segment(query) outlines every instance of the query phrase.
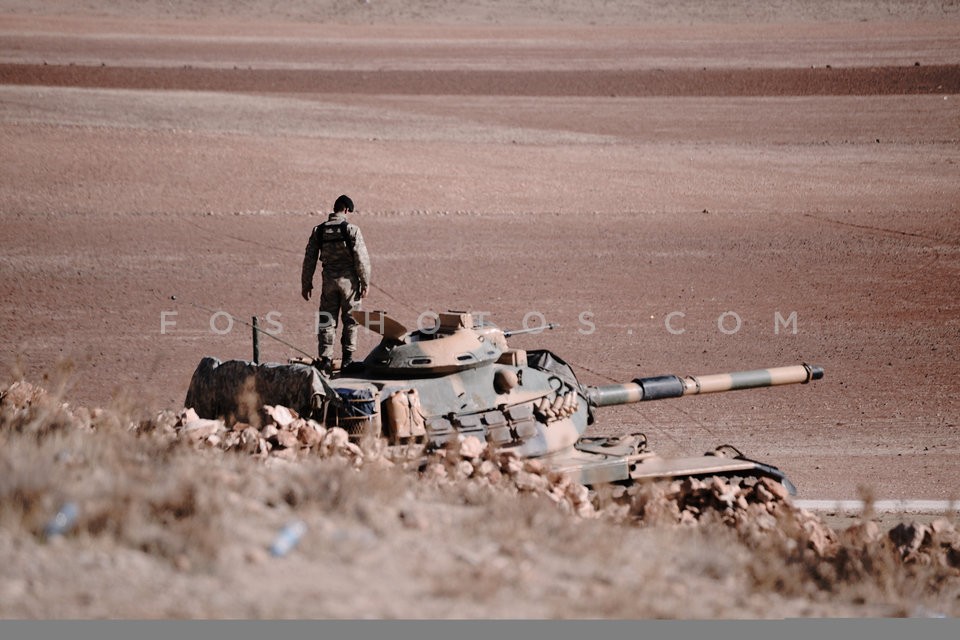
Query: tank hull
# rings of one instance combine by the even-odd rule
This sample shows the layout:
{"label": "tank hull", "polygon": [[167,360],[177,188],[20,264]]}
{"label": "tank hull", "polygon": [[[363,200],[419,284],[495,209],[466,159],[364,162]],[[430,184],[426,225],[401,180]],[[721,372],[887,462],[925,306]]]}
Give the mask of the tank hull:
{"label": "tank hull", "polygon": [[621,437],[589,438],[583,436],[594,420],[594,411],[603,407],[703,394],[809,382],[823,377],[823,368],[808,364],[695,376],[665,375],[639,378],[627,383],[596,386],[583,386],[570,366],[551,351],[510,349],[506,339],[511,334],[485,322],[476,327],[470,312],[441,313],[435,328],[410,331],[382,312],[357,312],[354,317],[366,327],[380,332],[382,340],[364,360],[329,378],[307,363],[285,365],[204,359],[194,374],[186,401],[202,417],[252,421],[268,405],[293,403],[296,410],[329,426],[343,427],[357,439],[367,436],[385,438],[389,445],[440,447],[472,437],[522,458],[539,458],[555,472],[567,475],[586,485],[644,481],[652,479],[742,474],[775,478],[793,491],[793,486],[777,467],[747,458],[728,445],[702,456],[663,459],[647,449],[646,438],[639,433]]}

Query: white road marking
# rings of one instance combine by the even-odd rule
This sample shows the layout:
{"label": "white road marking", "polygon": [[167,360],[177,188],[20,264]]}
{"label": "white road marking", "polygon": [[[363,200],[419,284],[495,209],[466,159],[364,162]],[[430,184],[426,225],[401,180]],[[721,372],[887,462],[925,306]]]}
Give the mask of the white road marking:
{"label": "white road marking", "polygon": [[[873,502],[873,511],[885,513],[908,513],[935,514],[960,511],[960,500],[877,500]],[[864,500],[819,500],[797,499],[792,502],[797,507],[811,511],[842,513],[861,513],[864,508]]]}

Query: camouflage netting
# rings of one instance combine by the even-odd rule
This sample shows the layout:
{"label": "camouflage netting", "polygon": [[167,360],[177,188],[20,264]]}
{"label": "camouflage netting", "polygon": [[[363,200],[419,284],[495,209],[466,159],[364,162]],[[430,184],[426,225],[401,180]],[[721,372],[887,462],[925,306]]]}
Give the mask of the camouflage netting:
{"label": "camouflage netting", "polygon": [[186,395],[185,406],[192,408],[198,416],[209,419],[225,418],[227,423],[244,422],[259,426],[265,422],[264,403],[267,398],[273,403],[293,407],[302,415],[310,415],[321,408],[323,397],[327,394],[319,373],[311,366],[300,364],[258,364],[237,360],[222,361],[212,357],[204,357],[194,372]]}

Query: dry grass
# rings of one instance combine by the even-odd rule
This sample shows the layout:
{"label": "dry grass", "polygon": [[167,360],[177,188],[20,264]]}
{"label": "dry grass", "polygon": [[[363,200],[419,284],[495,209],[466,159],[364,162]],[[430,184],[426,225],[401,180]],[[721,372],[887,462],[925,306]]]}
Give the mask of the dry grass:
{"label": "dry grass", "polygon": [[[129,400],[105,410],[73,409],[58,395],[23,383],[5,388],[0,406],[0,559],[8,568],[0,579],[0,617],[476,617],[671,618],[904,615],[927,611],[960,614],[960,573],[953,528],[925,532],[923,552],[908,554],[870,520],[839,533],[810,526],[820,522],[784,503],[776,506],[776,527],[759,530],[748,514],[707,508],[697,523],[683,527],[670,521],[695,496],[671,497],[667,488],[653,486],[634,492],[629,510],[606,494],[598,517],[584,519],[565,512],[545,494],[516,488],[507,475],[495,479],[424,476],[395,467],[366,464],[359,470],[349,459],[306,456],[293,461],[223,451],[178,438],[172,413],[144,417]],[[271,559],[266,550],[280,527],[296,518],[307,523],[308,533],[289,557]],[[77,519],[62,536],[47,537],[44,530],[62,505],[78,505]],[[116,589],[117,574],[129,587]]]}

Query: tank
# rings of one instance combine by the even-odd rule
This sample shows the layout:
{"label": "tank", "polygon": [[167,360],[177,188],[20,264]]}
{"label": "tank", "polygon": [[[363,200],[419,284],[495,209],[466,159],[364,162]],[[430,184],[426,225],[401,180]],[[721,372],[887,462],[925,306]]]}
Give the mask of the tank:
{"label": "tank", "polygon": [[697,376],[658,375],[620,384],[590,386],[581,384],[571,366],[547,349],[524,350],[511,348],[506,340],[517,332],[505,331],[490,323],[475,323],[472,313],[456,311],[440,314],[435,326],[411,331],[382,311],[357,311],[353,317],[382,338],[365,359],[327,377],[310,363],[260,364],[204,358],[195,371],[185,404],[203,417],[247,420],[265,405],[286,405],[329,426],[341,426],[355,438],[382,437],[391,445],[419,445],[435,449],[472,435],[519,457],[539,458],[555,472],[566,474],[587,486],[666,478],[712,476],[767,476],[782,482],[793,495],[796,490],[784,473],[774,466],[748,458],[728,444],[702,455],[682,458],[662,458],[649,449],[644,434],[592,437],[584,435],[604,407],[702,394],[808,382],[822,378],[823,368],[808,364]]}

